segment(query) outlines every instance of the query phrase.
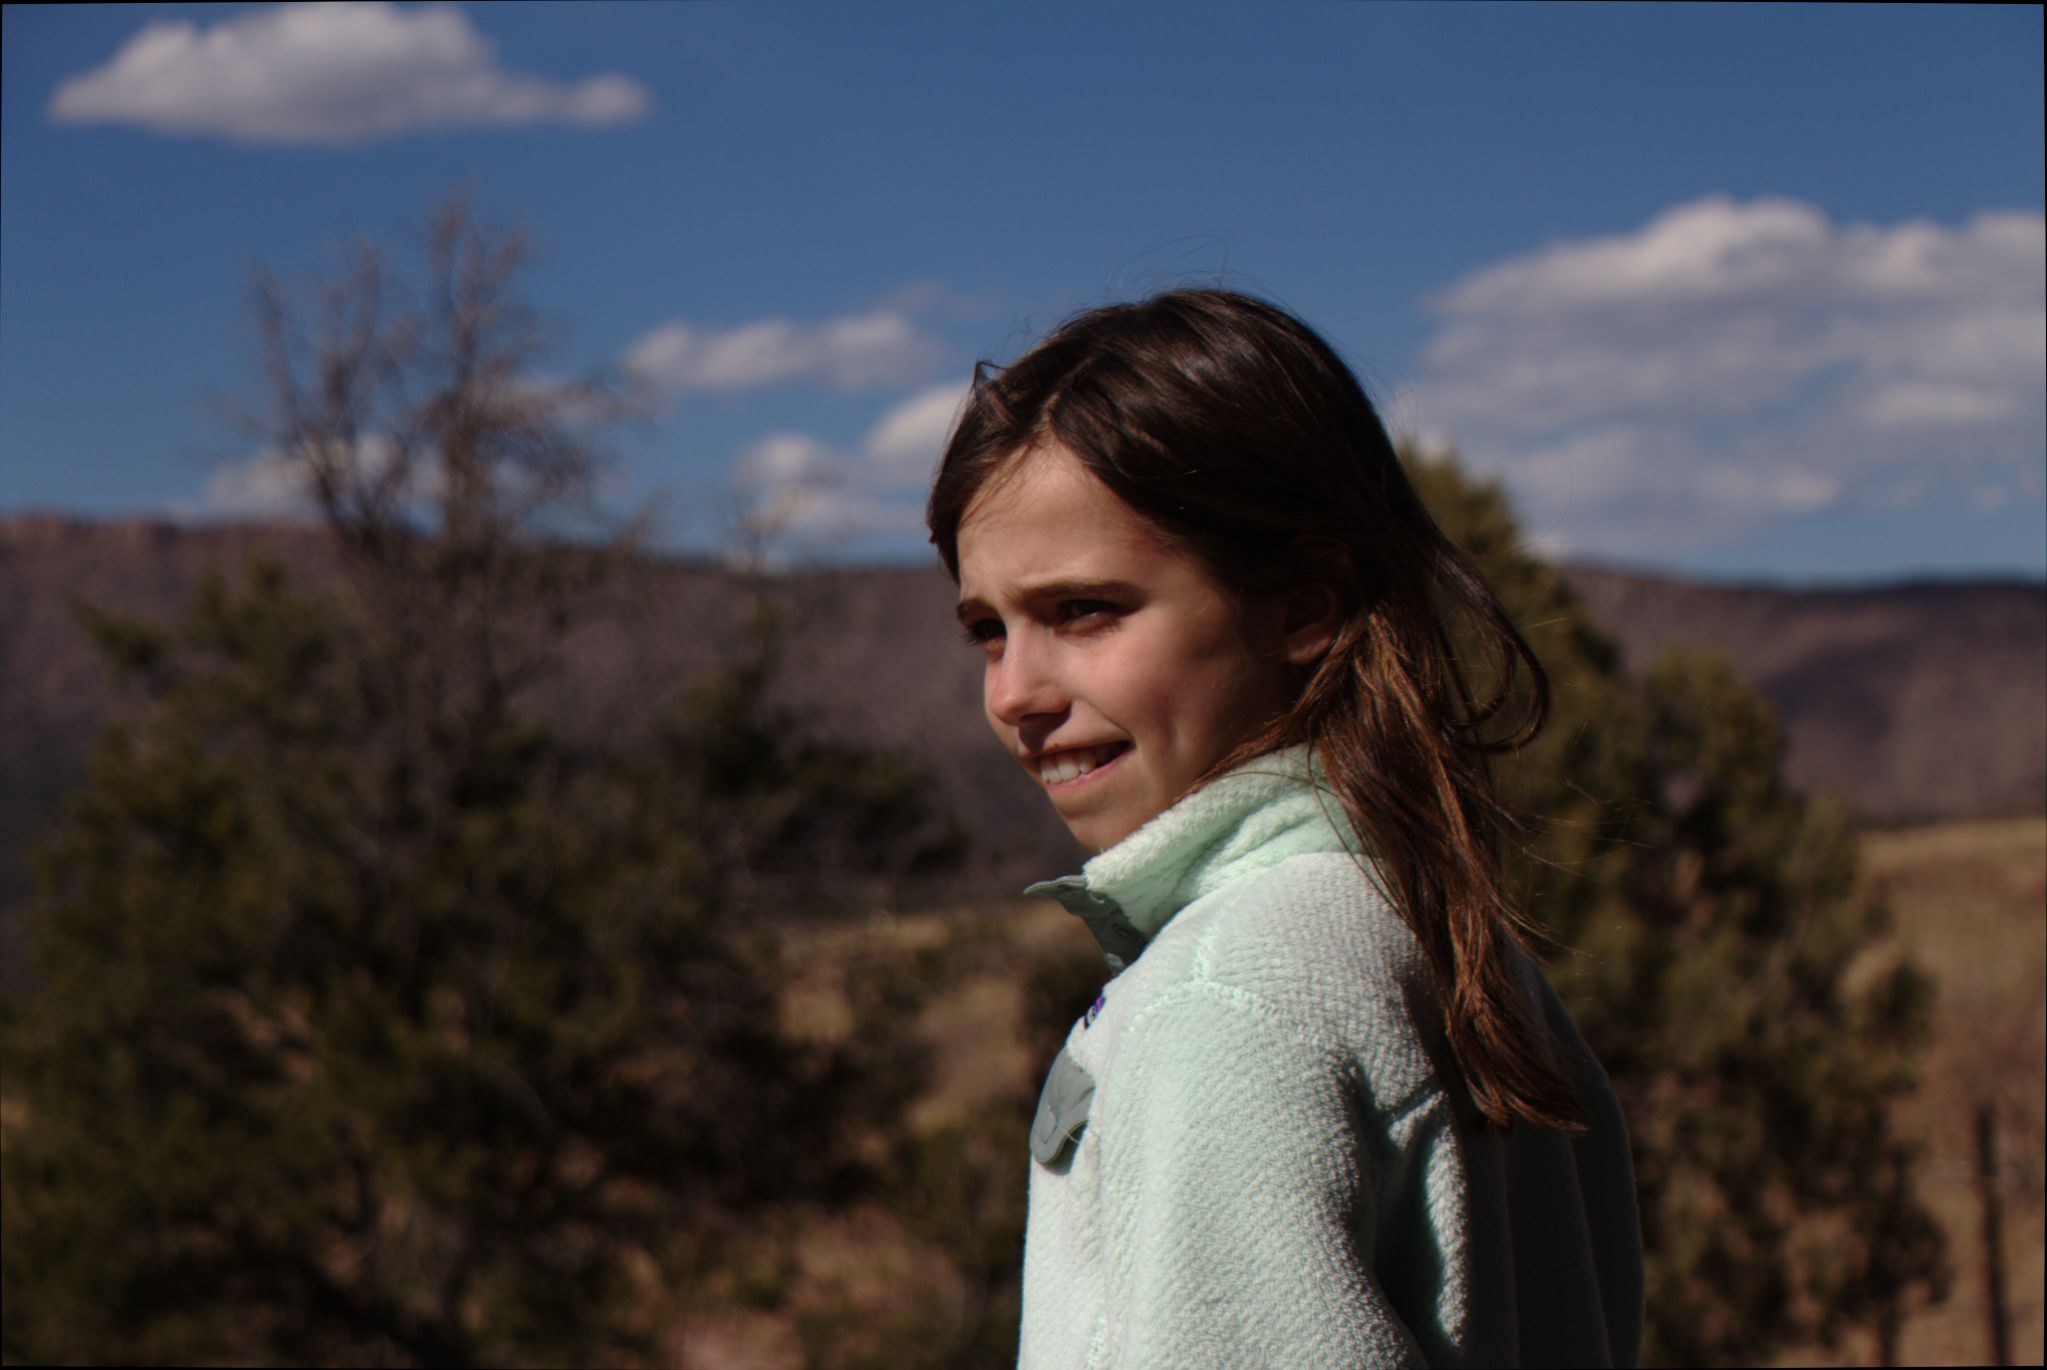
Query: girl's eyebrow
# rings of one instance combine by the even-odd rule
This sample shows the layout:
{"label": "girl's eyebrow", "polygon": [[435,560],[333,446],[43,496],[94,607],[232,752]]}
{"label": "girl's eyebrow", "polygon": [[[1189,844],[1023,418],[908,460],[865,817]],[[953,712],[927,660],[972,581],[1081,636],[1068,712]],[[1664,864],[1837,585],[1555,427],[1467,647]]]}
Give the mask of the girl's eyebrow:
{"label": "girl's eyebrow", "polygon": [[[1039,601],[1071,599],[1099,599],[1126,600],[1141,597],[1138,587],[1128,582],[1115,580],[1062,579],[1024,587],[1016,597],[1026,601]],[[982,600],[970,597],[960,601],[956,607],[956,617],[963,623],[969,623],[974,616],[993,612]]]}

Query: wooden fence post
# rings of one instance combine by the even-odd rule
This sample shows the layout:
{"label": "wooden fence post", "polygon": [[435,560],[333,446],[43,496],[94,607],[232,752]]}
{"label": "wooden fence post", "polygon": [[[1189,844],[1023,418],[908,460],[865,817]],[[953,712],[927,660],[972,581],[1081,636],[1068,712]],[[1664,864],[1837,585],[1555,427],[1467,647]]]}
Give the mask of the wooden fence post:
{"label": "wooden fence post", "polygon": [[1975,1119],[1976,1141],[1976,1179],[1981,1212],[1984,1278],[1984,1312],[1990,1356],[1987,1363],[1996,1366],[2008,1365],[2007,1313],[2004,1299],[2000,1196],[1998,1192],[1994,1102],[1985,1100],[1977,1106]]}

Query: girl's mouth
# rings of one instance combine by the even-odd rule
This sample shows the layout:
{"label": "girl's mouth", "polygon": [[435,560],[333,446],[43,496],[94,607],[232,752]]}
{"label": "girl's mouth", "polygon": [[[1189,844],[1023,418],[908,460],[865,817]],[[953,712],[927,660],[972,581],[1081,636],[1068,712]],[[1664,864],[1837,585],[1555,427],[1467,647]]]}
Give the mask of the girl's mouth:
{"label": "girl's mouth", "polygon": [[1074,784],[1111,765],[1130,749],[1130,743],[1119,741],[1096,746],[1071,749],[1040,757],[1034,764],[1041,780],[1048,787],[1062,787]]}

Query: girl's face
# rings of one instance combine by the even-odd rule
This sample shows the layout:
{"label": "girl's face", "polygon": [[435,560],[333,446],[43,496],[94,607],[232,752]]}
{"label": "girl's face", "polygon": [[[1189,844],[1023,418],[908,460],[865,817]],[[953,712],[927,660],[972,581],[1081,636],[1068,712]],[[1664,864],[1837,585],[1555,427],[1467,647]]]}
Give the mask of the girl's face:
{"label": "girl's face", "polygon": [[1167,808],[1248,735],[1292,704],[1300,665],[1325,650],[1329,636],[1290,626],[1284,598],[1246,600],[1223,589],[1196,558],[1174,549],[1063,447],[1034,450],[988,486],[969,508],[957,535],[961,622],[986,654],[984,701],[988,719],[1006,748],[1042,786],[1077,840],[1095,852],[1112,845]]}

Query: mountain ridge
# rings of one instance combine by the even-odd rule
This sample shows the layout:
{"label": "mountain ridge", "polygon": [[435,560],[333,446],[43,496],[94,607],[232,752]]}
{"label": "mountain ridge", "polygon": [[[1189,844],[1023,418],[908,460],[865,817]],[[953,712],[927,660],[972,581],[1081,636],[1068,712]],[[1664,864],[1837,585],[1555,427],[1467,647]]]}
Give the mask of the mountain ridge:
{"label": "mountain ridge", "polygon": [[[2047,809],[2047,586],[2019,578],[1802,587],[1704,582],[1566,561],[1557,571],[1618,643],[1629,670],[1642,670],[1673,645],[1724,652],[1740,676],[1776,706],[1786,739],[1786,775],[1803,789],[1835,793],[1864,826],[1996,816]],[[736,641],[748,597],[767,592],[783,607],[786,652],[801,659],[784,687],[790,703],[825,731],[902,752],[928,769],[941,796],[977,832],[990,869],[1018,875],[1079,859],[1033,783],[995,747],[980,716],[979,657],[959,644],[949,581],[934,567],[805,568],[754,580],[711,562],[652,557],[631,564],[620,588],[565,645],[565,671],[541,706],[571,726],[622,733],[650,722],[683,682],[711,667]],[[179,613],[204,575],[235,572],[259,552],[308,580],[330,573],[335,555],[324,529],[275,523],[190,526],[150,518],[105,521],[41,512],[0,516],[0,904],[13,908],[27,892],[26,846],[81,778],[94,736],[125,706],[71,606],[79,600],[128,616],[162,622]]]}

